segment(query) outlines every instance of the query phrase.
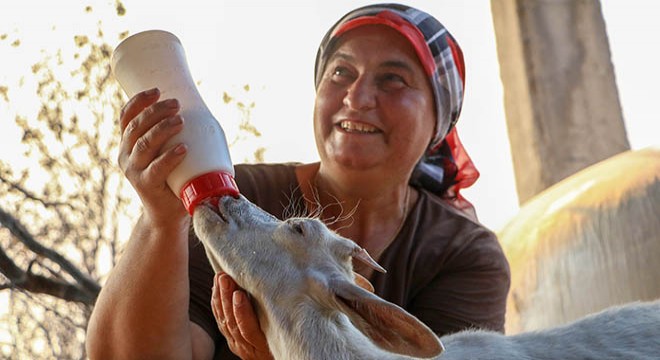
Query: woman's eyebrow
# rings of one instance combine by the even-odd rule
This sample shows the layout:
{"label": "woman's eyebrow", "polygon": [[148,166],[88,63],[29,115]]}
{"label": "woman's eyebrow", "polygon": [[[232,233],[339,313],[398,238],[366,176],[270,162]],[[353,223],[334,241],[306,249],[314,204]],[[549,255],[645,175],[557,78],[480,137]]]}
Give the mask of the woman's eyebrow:
{"label": "woman's eyebrow", "polygon": [[338,51],[336,51],[328,60],[328,62],[332,62],[330,61],[337,59],[335,58],[339,58],[346,61],[350,61],[354,59],[354,57],[346,53]]}
{"label": "woman's eyebrow", "polygon": [[389,60],[380,64],[380,67],[387,68],[397,68],[410,72],[414,72],[414,70],[412,66],[407,62],[398,60]]}
{"label": "woman's eyebrow", "polygon": [[[399,60],[387,60],[378,65],[379,67],[388,68],[386,67],[399,68],[410,72],[414,71],[412,66],[408,62]],[[328,63],[329,62],[337,58],[347,61],[351,61],[355,59],[352,55],[340,51],[336,51],[329,59]]]}

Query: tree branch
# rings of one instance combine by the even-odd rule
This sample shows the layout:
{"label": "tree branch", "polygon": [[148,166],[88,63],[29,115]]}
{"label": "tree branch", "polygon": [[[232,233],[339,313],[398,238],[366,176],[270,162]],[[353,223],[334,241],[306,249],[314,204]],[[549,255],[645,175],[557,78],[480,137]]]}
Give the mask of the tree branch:
{"label": "tree branch", "polygon": [[7,184],[11,188],[16,190],[22,194],[29,199],[40,203],[46,207],[52,207],[65,206],[69,208],[73,208],[71,205],[65,202],[47,202],[33,194],[29,191],[16,183],[5,178],[0,173],[0,182]]}
{"label": "tree branch", "polygon": [[29,271],[24,271],[13,262],[7,255],[1,247],[0,250],[0,271],[9,279],[10,283],[0,285],[0,290],[11,288],[19,288],[30,292],[47,294],[68,301],[72,301],[90,305],[93,305],[97,294],[92,294],[86,289],[81,289],[74,285],[63,281],[48,278],[34,274]]}
{"label": "tree branch", "polygon": [[39,243],[15,217],[0,208],[0,224],[8,229],[14,236],[34,253],[49,259],[58,264],[61,268],[72,276],[82,287],[86,291],[91,295],[95,296],[99,293],[101,288],[99,284],[92,279],[87,275],[81,272],[79,269],[60,254],[53,250],[45,247]]}

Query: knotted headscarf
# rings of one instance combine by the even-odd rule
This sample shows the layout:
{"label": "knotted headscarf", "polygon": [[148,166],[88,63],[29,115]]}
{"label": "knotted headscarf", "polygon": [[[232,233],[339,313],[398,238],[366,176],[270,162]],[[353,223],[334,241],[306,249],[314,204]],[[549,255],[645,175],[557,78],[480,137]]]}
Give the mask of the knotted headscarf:
{"label": "knotted headscarf", "polygon": [[411,43],[430,81],[434,96],[437,117],[434,136],[427,150],[416,166],[410,180],[411,185],[424,188],[442,197],[474,219],[476,215],[471,204],[460,195],[459,191],[472,185],[479,178],[479,173],[459,140],[455,126],[461,110],[465,77],[465,69],[462,51],[453,37],[439,21],[423,11],[402,4],[377,4],[359,8],[348,13],[332,26],[323,38],[317,53],[315,68],[315,84],[318,89],[328,59],[334,49],[337,40],[346,32],[364,25],[385,25],[397,31]]}

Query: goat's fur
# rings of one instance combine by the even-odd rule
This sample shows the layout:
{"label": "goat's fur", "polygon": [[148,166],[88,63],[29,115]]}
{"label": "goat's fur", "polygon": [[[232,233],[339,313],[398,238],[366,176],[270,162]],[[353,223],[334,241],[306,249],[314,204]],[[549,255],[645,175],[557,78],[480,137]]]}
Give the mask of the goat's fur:
{"label": "goat's fur", "polygon": [[483,331],[465,331],[440,338],[446,349],[440,360],[462,360],[466,359],[479,360],[553,360],[557,359],[572,360],[596,360],[613,359],[660,360],[660,302],[656,301],[649,303],[633,303],[619,307],[614,307],[566,325],[539,331],[524,333],[512,336],[506,336],[498,333]]}
{"label": "goat's fur", "polygon": [[297,218],[280,221],[243,198],[222,197],[217,207],[208,203],[196,207],[193,219],[195,232],[204,245],[214,270],[226,272],[249,293],[272,352],[276,359],[408,359],[412,358],[469,359],[658,359],[660,352],[660,303],[634,305],[601,313],[570,325],[540,332],[507,337],[497,333],[468,331],[441,338],[448,350],[443,354],[442,344],[429,328],[402,309],[355,285],[351,259],[361,260],[374,267],[379,268],[359,246],[329,230],[323,223],[315,219]]}

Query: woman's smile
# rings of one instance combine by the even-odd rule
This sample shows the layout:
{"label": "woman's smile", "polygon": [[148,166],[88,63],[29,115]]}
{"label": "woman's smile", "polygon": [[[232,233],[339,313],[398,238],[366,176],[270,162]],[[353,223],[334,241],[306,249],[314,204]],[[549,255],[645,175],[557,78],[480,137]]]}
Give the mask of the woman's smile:
{"label": "woman's smile", "polygon": [[381,133],[382,131],[376,127],[372,125],[362,122],[346,120],[342,120],[344,121],[339,122],[338,127],[345,132],[353,134],[372,134]]}

